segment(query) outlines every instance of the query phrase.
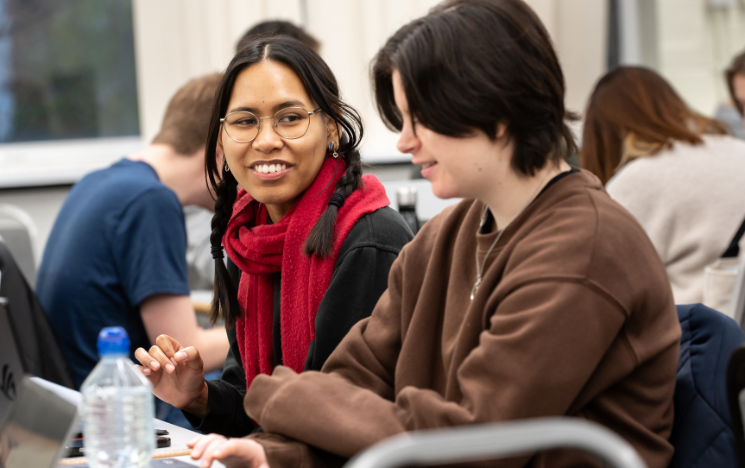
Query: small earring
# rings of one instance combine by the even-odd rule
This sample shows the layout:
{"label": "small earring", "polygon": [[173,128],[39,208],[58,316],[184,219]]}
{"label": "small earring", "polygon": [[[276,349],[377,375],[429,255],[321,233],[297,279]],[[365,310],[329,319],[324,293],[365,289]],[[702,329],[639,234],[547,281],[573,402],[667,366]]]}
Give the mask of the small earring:
{"label": "small earring", "polygon": [[335,144],[336,143],[333,142],[329,143],[329,152],[333,152],[332,156],[335,158],[338,158],[339,154],[338,153],[335,149]]}
{"label": "small earring", "polygon": [[224,164],[224,172],[230,172],[230,169],[228,165],[226,160],[223,160]]}

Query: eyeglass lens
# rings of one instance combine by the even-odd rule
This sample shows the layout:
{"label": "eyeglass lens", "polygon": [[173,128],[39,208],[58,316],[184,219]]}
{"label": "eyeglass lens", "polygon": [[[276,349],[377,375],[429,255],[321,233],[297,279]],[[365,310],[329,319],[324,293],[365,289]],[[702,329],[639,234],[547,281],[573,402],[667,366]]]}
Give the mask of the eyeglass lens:
{"label": "eyeglass lens", "polygon": [[[301,108],[294,107],[283,109],[277,112],[272,119],[274,130],[282,137],[289,139],[298,138],[304,135],[309,127],[310,117],[305,109]],[[231,138],[239,142],[247,142],[255,139],[258,134],[260,127],[260,119],[252,113],[243,111],[230,113],[225,119],[226,127],[226,131]]]}

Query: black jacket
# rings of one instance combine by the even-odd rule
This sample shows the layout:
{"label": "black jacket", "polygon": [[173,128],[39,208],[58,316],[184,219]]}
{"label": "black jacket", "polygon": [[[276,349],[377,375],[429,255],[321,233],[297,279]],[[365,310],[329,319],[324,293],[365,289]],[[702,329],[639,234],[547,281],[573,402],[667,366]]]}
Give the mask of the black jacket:
{"label": "black jacket", "polygon": [[[370,315],[377,301],[387,287],[388,273],[400,250],[413,236],[402,217],[393,209],[386,207],[361,217],[345,239],[336,262],[331,282],[319,306],[315,321],[316,339],[310,344],[304,370],[320,370],[327,358],[354,324]],[[205,433],[217,433],[230,437],[246,436],[256,428],[244,411],[243,401],[246,391],[246,380],[238,346],[235,329],[227,329],[230,349],[224,365],[222,379],[208,382],[208,410],[203,420],[189,413],[183,412],[194,428]],[[273,342],[275,351],[274,364],[281,364],[281,349],[279,332],[280,298],[279,272],[275,277]],[[241,272],[229,261],[229,271],[234,282],[238,284]]]}

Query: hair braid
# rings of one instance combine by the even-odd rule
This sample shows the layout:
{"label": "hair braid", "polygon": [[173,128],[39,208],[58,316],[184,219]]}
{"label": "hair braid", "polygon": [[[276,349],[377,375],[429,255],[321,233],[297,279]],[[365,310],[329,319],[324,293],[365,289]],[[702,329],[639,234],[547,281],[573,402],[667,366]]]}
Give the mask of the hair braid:
{"label": "hair braid", "polygon": [[[210,320],[213,325],[222,313],[228,327],[233,327],[237,318],[241,315],[240,307],[237,297],[237,288],[230,277],[225,264],[222,258],[215,258],[215,277],[213,293],[213,299],[210,312]],[[212,249],[222,249],[222,239],[226,231],[228,223],[232,214],[232,210],[237,194],[237,181],[229,172],[224,172],[221,182],[215,188],[216,195],[215,206],[215,212],[211,223],[212,231],[210,237]]]}
{"label": "hair braid", "polygon": [[[322,257],[328,256],[331,252],[333,245],[333,237],[338,207],[334,205],[329,205],[314,226],[306,241],[304,252],[308,256],[316,254]],[[353,193],[359,186],[361,182],[362,170],[360,152],[355,150],[345,156],[347,167],[344,174],[337,183],[335,193],[340,195],[345,199]]]}

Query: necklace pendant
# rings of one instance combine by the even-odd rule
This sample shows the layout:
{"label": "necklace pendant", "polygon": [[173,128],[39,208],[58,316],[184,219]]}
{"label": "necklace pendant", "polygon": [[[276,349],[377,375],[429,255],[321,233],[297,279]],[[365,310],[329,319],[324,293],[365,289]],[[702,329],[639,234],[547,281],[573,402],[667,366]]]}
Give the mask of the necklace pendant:
{"label": "necklace pendant", "polygon": [[470,299],[473,300],[476,292],[477,291],[479,287],[481,282],[481,278],[479,277],[475,283],[472,289],[471,296],[470,294]]}

